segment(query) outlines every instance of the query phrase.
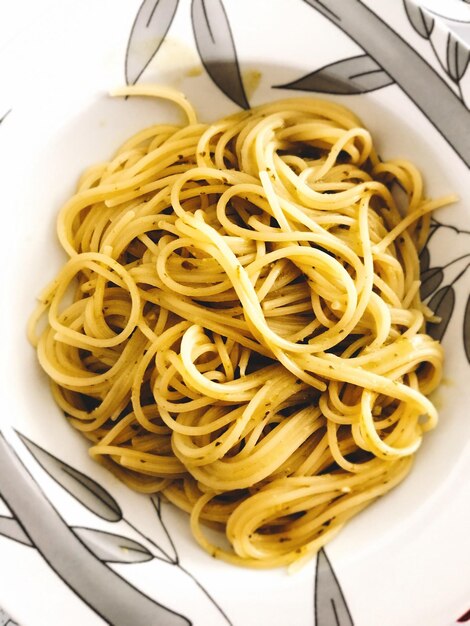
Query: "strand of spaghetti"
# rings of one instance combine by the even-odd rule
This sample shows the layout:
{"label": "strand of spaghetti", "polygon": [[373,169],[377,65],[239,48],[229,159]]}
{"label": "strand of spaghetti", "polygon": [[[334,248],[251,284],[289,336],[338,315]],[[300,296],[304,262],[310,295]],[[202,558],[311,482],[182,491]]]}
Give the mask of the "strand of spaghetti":
{"label": "strand of spaghetti", "polygon": [[115,97],[120,96],[143,96],[163,99],[172,101],[179,105],[186,115],[190,124],[197,124],[197,117],[195,111],[192,106],[184,95],[169,87],[152,85],[138,84],[134,85],[129,85],[115,89],[110,92],[110,95]]}
{"label": "strand of spaghetti", "polygon": [[458,196],[451,194],[442,198],[424,203],[414,211],[408,215],[392,230],[382,239],[382,241],[374,246],[374,252],[382,252],[412,224],[425,215],[439,208],[458,201]]}
{"label": "strand of spaghetti", "polygon": [[[68,344],[86,348],[90,346],[109,347],[117,345],[127,339],[136,327],[140,313],[140,298],[138,289],[128,272],[122,265],[106,254],[89,252],[72,257],[64,267],[58,277],[59,283],[49,305],[49,323],[57,332],[57,341],[67,337]],[[128,290],[131,302],[131,311],[127,323],[121,332],[109,338],[101,338],[91,337],[70,328],[59,322],[58,310],[59,304],[75,274],[85,267],[99,274],[106,276],[109,281],[119,285],[124,285]],[[114,273],[109,272],[100,264],[106,264],[112,269]]]}

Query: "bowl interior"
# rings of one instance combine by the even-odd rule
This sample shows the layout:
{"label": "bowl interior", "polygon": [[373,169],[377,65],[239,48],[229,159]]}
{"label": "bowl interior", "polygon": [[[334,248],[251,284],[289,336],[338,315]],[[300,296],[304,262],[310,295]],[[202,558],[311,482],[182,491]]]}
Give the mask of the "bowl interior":
{"label": "bowl interior", "polygon": [[[57,101],[49,102],[41,119],[35,121],[42,129],[34,134],[27,124],[23,129],[24,136],[34,137],[19,171],[12,166],[8,168],[16,236],[4,239],[12,261],[7,278],[10,294],[5,315],[8,328],[6,354],[8,368],[6,389],[7,407],[6,419],[10,425],[56,455],[97,479],[126,503],[142,502],[143,498],[131,493],[86,456],[87,443],[66,422],[50,395],[47,382],[25,337],[25,327],[37,294],[53,276],[65,259],[55,237],[55,217],[61,205],[73,191],[78,176],[86,166],[109,157],[128,136],[147,125],[181,119],[178,110],[164,103],[144,98],[113,99],[104,94],[95,94],[76,113]],[[444,339],[446,355],[445,379],[434,399],[442,415],[438,429],[426,436],[410,476],[395,490],[355,518],[335,541],[339,558],[353,561],[366,552],[375,551],[399,535],[404,538],[409,527],[419,527],[432,508],[439,493],[458,470],[470,429],[462,401],[465,396],[469,367],[463,348],[463,323],[469,283],[464,256],[470,248],[469,215],[464,203],[470,199],[465,182],[467,174],[465,166],[447,143],[398,88],[393,87],[359,96],[323,96],[341,102],[355,111],[372,134],[379,152],[384,157],[402,157],[410,159],[422,170],[429,196],[442,195],[454,191],[461,195],[460,203],[437,212],[438,227],[429,245],[431,267],[443,267],[443,279],[440,287],[451,285],[455,292],[455,306]],[[194,75],[189,62],[187,72],[166,80],[184,91],[204,122],[237,111],[237,106],[216,89],[206,74]],[[247,85],[251,75],[250,101],[252,105],[274,99],[309,95],[272,87],[302,75],[302,69],[254,63],[245,67]],[[192,547],[185,515],[173,510],[172,521],[194,558],[206,562],[206,556]],[[142,525],[150,524],[144,513],[140,518]],[[374,542],[370,542],[370,528],[374,528]]]}

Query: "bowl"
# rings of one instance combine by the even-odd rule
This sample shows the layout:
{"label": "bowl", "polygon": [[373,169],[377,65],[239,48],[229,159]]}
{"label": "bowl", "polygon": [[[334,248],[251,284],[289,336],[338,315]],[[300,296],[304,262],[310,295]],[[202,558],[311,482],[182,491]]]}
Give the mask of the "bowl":
{"label": "bowl", "polygon": [[[128,624],[281,625],[291,621],[300,626],[359,623],[363,626],[425,623],[431,626],[470,620],[468,541],[469,506],[470,428],[465,401],[470,370],[470,133],[470,7],[460,1],[383,3],[331,0],[226,2],[158,0],[112,5],[104,0],[86,6],[65,7],[55,0],[40,9],[28,1],[28,21],[12,9],[0,54],[6,80],[0,103],[0,156],[4,178],[2,245],[3,261],[2,347],[4,408],[0,438],[0,607],[20,625]],[[381,156],[408,158],[422,171],[429,197],[456,192],[460,201],[434,213],[430,237],[421,258],[422,294],[441,320],[434,331],[445,348],[445,377],[432,399],[441,413],[438,427],[426,436],[407,480],[349,522],[340,534],[303,568],[292,574],[283,569],[256,571],[228,565],[204,553],[193,540],[186,515],[160,499],[134,493],[88,456],[86,441],[71,428],[52,399],[47,381],[26,338],[26,325],[39,291],[54,275],[65,259],[55,236],[56,215],[84,167],[107,158],[127,136],[152,123],[177,120],[178,114],[163,102],[142,98],[110,98],[108,90],[125,83],[170,85],[184,91],[204,122],[268,101],[298,95],[322,97],[342,103],[357,113],[371,132]]]}

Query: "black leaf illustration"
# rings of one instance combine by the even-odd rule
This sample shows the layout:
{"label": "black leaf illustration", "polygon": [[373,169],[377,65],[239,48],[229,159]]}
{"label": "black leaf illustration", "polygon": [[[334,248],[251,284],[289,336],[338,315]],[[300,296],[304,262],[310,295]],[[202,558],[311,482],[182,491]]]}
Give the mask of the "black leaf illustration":
{"label": "black leaf illustration", "polygon": [[214,82],[226,96],[241,107],[247,109],[249,105],[243,85],[235,46],[230,26],[223,4],[221,0],[192,0],[192,22],[197,48],[203,65]]}
{"label": "black leaf illustration", "polygon": [[445,286],[435,293],[428,303],[428,305],[435,315],[441,319],[437,324],[429,324],[427,330],[429,334],[436,340],[441,341],[445,333],[454,309],[455,301],[455,292],[452,286]]}
{"label": "black leaf illustration", "polygon": [[470,60],[470,49],[465,45],[451,33],[449,32],[447,39],[446,58],[448,71],[450,76],[454,81],[459,82],[465,73]]}
{"label": "black leaf illustration", "polygon": [[434,18],[430,16],[427,12],[420,7],[411,0],[404,0],[404,6],[408,18],[415,31],[425,39],[429,39],[434,26]]}
{"label": "black leaf illustration", "polygon": [[420,264],[421,275],[429,268],[430,262],[430,255],[429,250],[426,245],[422,250],[419,258]]}
{"label": "black leaf illustration", "polygon": [[0,535],[16,541],[25,545],[32,546],[32,542],[16,519],[11,517],[0,516]]}
{"label": "black leaf illustration", "polygon": [[152,496],[151,500],[158,518],[159,524],[166,538],[167,542],[166,550],[165,551],[159,545],[158,547],[160,551],[164,554],[169,561],[175,564],[179,564],[179,560],[175,545],[167,528],[163,520],[161,508],[161,499],[157,496]]}
{"label": "black leaf illustration", "polygon": [[466,356],[470,365],[470,295],[467,300],[464,317],[463,333],[464,347]]}
{"label": "black leaf illustration", "polygon": [[303,77],[287,84],[276,86],[279,88],[339,94],[353,94],[366,93],[393,84],[393,79],[368,55],[364,54],[330,64]]}
{"label": "black leaf illustration", "polygon": [[95,556],[104,562],[135,563],[148,561],[154,558],[151,552],[141,544],[132,539],[122,536],[89,528],[79,527],[72,527],[73,531]]}
{"label": "black leaf illustration", "polygon": [[330,563],[324,550],[322,548],[317,555],[315,582],[315,626],[353,626],[353,621],[340,586]]}
{"label": "black leaf illustration", "polygon": [[[151,552],[146,548],[136,541],[126,537],[106,532],[88,528],[78,527],[72,527],[72,529],[79,538],[96,557],[105,562],[111,562],[132,563],[149,561],[154,558]],[[31,540],[15,518],[4,516],[0,516],[0,535],[16,541],[25,545],[33,546]]]}
{"label": "black leaf illustration", "polygon": [[65,489],[87,508],[100,517],[108,521],[116,522],[122,519],[122,513],[118,504],[112,496],[101,486],[95,481],[52,455],[28,439],[24,435],[18,434],[30,452],[47,473],[53,478]]}
{"label": "black leaf illustration", "polygon": [[178,5],[178,0],[143,0],[135,19],[130,34],[126,52],[125,67],[126,83],[131,84],[136,83],[152,59],[158,51],[170,27]]}
{"label": "black leaf illustration", "polygon": [[424,300],[437,290],[442,282],[444,275],[442,269],[438,267],[434,267],[421,272],[421,282],[420,291],[421,299]]}

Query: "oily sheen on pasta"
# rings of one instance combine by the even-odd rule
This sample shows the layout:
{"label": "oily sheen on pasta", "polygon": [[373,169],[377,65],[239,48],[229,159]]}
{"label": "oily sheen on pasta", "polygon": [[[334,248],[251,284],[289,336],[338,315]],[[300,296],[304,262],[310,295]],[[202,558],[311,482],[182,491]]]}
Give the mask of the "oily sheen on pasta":
{"label": "oily sheen on pasta", "polygon": [[[442,347],[425,332],[433,313],[420,301],[419,253],[426,239],[432,210],[453,199],[427,200],[419,171],[406,160],[380,161],[369,133],[352,112],[336,103],[308,98],[280,100],[208,124],[200,123],[184,95],[164,87],[138,86],[120,90],[114,95],[145,95],[170,99],[182,107],[188,121],[181,125],[159,124],[143,130],[125,142],[110,161],[93,166],[81,176],[77,190],[58,215],[58,237],[69,258],[44,293],[30,323],[30,336],[42,367],[50,378],[54,398],[73,425],[91,441],[90,454],[131,487],[146,493],[158,493],[188,513],[194,538],[212,555],[231,562],[256,567],[278,566],[311,556],[340,530],[348,519],[403,480],[426,431],[436,427],[437,411],[427,397],[441,379]],[[391,192],[399,187],[405,200],[399,208]]]}

